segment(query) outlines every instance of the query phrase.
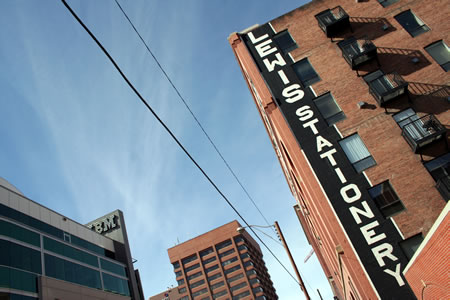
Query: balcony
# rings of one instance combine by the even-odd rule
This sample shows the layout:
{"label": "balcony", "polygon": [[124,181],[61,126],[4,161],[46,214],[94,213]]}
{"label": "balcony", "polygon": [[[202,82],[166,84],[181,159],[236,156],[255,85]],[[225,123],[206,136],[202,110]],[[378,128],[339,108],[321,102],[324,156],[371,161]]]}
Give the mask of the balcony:
{"label": "balcony", "polygon": [[436,185],[436,187],[441,195],[444,199],[445,201],[449,201],[450,199],[450,176],[448,175],[437,180]]}
{"label": "balcony", "polygon": [[444,137],[446,133],[446,129],[439,121],[434,115],[427,115],[420,118],[416,115],[412,115],[412,116],[404,120],[402,127],[402,135],[406,140],[411,147],[415,154],[422,148],[427,145]]}
{"label": "balcony", "polygon": [[323,11],[315,16],[318,22],[319,26],[324,32],[326,36],[331,38],[341,32],[349,28],[351,29],[349,17],[347,13],[339,5],[337,7]]}
{"label": "balcony", "polygon": [[408,84],[401,76],[396,73],[385,74],[380,70],[379,70],[364,76],[364,79],[369,86],[369,91],[376,100],[380,106],[384,106],[386,102],[392,101],[402,95],[407,94]]}
{"label": "balcony", "polygon": [[345,40],[338,43],[338,45],[342,52],[344,58],[354,71],[357,67],[374,59],[378,62],[377,55],[377,47],[366,37],[361,39],[357,39],[353,37],[349,37],[351,38]]}

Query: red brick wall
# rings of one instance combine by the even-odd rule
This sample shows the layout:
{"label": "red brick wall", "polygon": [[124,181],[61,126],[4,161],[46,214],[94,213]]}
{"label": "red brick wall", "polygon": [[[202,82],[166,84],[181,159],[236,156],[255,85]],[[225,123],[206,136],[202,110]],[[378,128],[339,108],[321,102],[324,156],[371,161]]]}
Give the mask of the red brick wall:
{"label": "red brick wall", "polygon": [[450,299],[450,284],[449,279],[450,261],[449,256],[450,234],[450,217],[447,209],[447,214],[440,225],[427,242],[425,246],[414,260],[405,274],[405,276],[418,299],[434,299]]}

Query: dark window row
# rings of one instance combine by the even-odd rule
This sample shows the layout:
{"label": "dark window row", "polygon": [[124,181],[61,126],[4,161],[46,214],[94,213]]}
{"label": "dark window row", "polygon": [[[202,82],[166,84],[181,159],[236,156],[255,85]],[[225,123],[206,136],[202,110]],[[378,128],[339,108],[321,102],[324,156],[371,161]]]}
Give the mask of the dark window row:
{"label": "dark window row", "polygon": [[183,285],[185,282],[184,278],[177,280],[177,284],[179,285]]}
{"label": "dark window row", "polygon": [[224,271],[225,274],[228,274],[235,271],[240,269],[242,267],[239,265],[237,265],[235,266],[225,270]]}
{"label": "dark window row", "polygon": [[207,264],[216,260],[217,259],[216,256],[212,256],[214,257],[211,257],[203,261],[203,264]]}
{"label": "dark window row", "polygon": [[202,279],[198,281],[193,283],[192,283],[189,285],[191,289],[199,286],[205,283],[205,280]]}
{"label": "dark window row", "polygon": [[40,251],[34,250],[30,248],[8,241],[0,239],[0,265],[8,266],[24,270],[35,273],[42,274],[41,263],[41,255]]}
{"label": "dark window row", "polygon": [[216,279],[221,277],[222,275],[221,273],[217,273],[213,275],[209,277],[208,276],[208,281],[212,281]]}
{"label": "dark window row", "polygon": [[223,262],[222,261],[222,266],[225,266],[230,264],[238,260],[239,259],[235,256],[236,257],[233,257]]}
{"label": "dark window row", "polygon": [[69,258],[76,260],[80,262],[85,263],[98,268],[99,267],[98,262],[98,258],[95,256],[67,245],[52,239],[44,237],[44,249]]}
{"label": "dark window row", "polygon": [[231,249],[230,249],[226,251],[223,251],[225,252],[219,254],[220,259],[221,258],[235,252],[235,249],[233,248]]}
{"label": "dark window row", "polygon": [[231,240],[227,240],[225,241],[220,243],[216,245],[216,249],[219,250],[226,247],[231,245],[232,243],[232,241]]}
{"label": "dark window row", "polygon": [[24,291],[37,293],[37,279],[38,275],[31,273],[26,272],[2,266],[0,266],[0,287],[5,288],[9,288]]}
{"label": "dark window row", "polygon": [[205,269],[205,272],[208,273],[219,268],[219,267],[218,265],[214,265],[214,266],[209,267]]}
{"label": "dark window row", "polygon": [[197,259],[197,254],[194,254],[190,256],[183,259],[182,260],[183,265],[184,265]]}
{"label": "dark window row", "polygon": [[230,283],[235,281],[239,279],[244,277],[244,274],[242,273],[240,273],[227,279],[227,282]]}
{"label": "dark window row", "polygon": [[104,290],[107,291],[120,294],[126,296],[130,296],[129,284],[128,280],[123,279],[104,273],[102,273],[103,280]]}
{"label": "dark window row", "polygon": [[224,281],[220,281],[220,282],[214,284],[210,286],[211,290],[214,290],[222,286],[224,286]]}
{"label": "dark window row", "polygon": [[205,293],[207,293],[207,288],[203,288],[205,289],[202,289],[196,292],[192,293],[193,298],[194,298],[201,295]]}
{"label": "dark window row", "polygon": [[93,288],[101,289],[101,282],[100,275],[99,271],[94,270],[90,268],[55,257],[45,253],[45,270],[46,276],[52,277],[58,279],[63,280],[82,285]]}
{"label": "dark window row", "polygon": [[237,295],[232,297],[232,300],[238,300],[250,295],[250,291],[245,291]]}
{"label": "dark window row", "polygon": [[187,280],[191,280],[198,277],[202,275],[202,272],[200,271],[198,272],[197,272],[191,275],[187,276]]}
{"label": "dark window row", "polygon": [[3,220],[0,220],[0,235],[8,236],[8,237],[33,245],[37,247],[40,247],[40,235],[36,233],[14,224]]}
{"label": "dark window row", "polygon": [[127,276],[126,268],[123,266],[109,261],[104,259],[100,259],[101,267],[104,270],[120,275],[124,277],[128,277]]}
{"label": "dark window row", "polygon": [[214,294],[213,295],[213,299],[216,299],[220,297],[228,294],[227,290],[221,290],[221,291]]}
{"label": "dark window row", "polygon": [[181,287],[183,288],[179,288],[178,291],[180,294],[185,293],[187,291],[186,287]]}
{"label": "dark window row", "polygon": [[177,261],[173,263],[172,264],[175,271],[177,269],[180,268],[180,264],[179,261]]}
{"label": "dark window row", "polygon": [[176,278],[177,278],[181,276],[182,276],[182,271],[177,271],[175,272]]}
{"label": "dark window row", "polygon": [[244,282],[242,282],[230,288],[230,289],[232,292],[236,290],[240,289],[248,285],[247,284],[244,280]]}
{"label": "dark window row", "polygon": [[[14,220],[21,223],[29,226],[35,229],[46,233],[54,237],[64,240],[64,231],[61,230],[46,223],[8,207],[0,203],[0,215]],[[108,250],[102,248],[92,243],[88,242],[73,235],[69,235],[71,236],[71,243],[73,244],[107,257],[114,258],[114,253]]]}
{"label": "dark window row", "polygon": [[201,265],[198,263],[195,264],[185,268],[185,273],[186,273],[195,269],[199,267]]}
{"label": "dark window row", "polygon": [[213,248],[211,247],[201,251],[200,252],[200,256],[202,257],[207,255],[213,252],[214,252]]}

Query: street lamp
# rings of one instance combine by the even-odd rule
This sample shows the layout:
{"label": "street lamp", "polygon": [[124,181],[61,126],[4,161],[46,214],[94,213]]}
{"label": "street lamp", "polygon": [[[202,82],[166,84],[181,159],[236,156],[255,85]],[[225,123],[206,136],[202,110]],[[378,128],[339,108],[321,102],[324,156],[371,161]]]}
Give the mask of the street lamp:
{"label": "street lamp", "polygon": [[287,253],[295,272],[299,281],[300,288],[301,288],[304,293],[307,300],[310,300],[310,298],[303,281],[297,267],[295,262],[292,256],[289,248],[285,240],[277,221],[276,222],[275,220],[274,225],[267,226],[255,225],[251,225],[242,227],[238,227],[237,230],[240,234],[241,233],[243,232],[245,228],[251,227],[262,228],[269,228],[273,226],[274,227],[281,242]]}

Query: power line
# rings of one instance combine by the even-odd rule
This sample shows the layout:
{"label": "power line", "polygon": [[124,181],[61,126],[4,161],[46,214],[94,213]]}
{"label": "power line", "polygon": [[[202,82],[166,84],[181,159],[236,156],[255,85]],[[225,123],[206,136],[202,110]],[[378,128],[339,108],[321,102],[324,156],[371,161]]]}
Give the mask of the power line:
{"label": "power line", "polygon": [[289,271],[272,251],[256,233],[250,226],[249,224],[243,217],[218,187],[191,155],[176,137],[174,134],[155,112],[148,103],[134,86],[129,80],[108,52],[99,41],[95,36],[87,27],[71,8],[65,0],[61,0],[64,5],[83,28],[90,36],[104,53],[120,74],[125,81],[142,102],[158,121],[177,144],[194,164],[214,188],[234,211],[264,246],[285,270],[293,279],[296,283],[300,285],[300,284],[297,280]]}
{"label": "power line", "polygon": [[161,71],[164,75],[180,99],[184,104],[200,128],[224,163],[230,172],[243,190],[246,195],[258,211],[266,223],[266,224],[270,226],[268,221],[259,208],[239,179],[217,147],[189,106],[186,101],[165,70],[162,66],[159,61],[141,35],[133,23],[117,0],[115,0],[117,5],[136,33],[158,66]]}

